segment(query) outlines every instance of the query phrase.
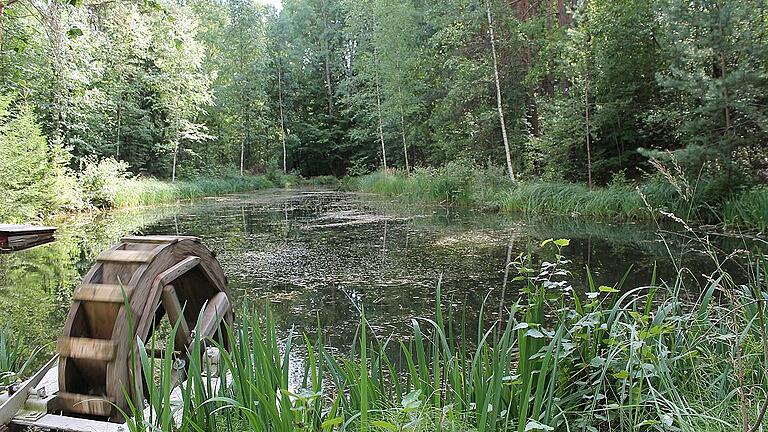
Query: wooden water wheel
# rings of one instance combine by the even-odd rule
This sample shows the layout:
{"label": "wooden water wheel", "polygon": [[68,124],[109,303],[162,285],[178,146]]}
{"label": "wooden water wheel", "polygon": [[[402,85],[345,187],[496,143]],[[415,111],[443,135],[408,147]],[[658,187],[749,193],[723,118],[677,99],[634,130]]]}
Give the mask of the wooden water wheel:
{"label": "wooden water wheel", "polygon": [[74,293],[72,305],[56,348],[59,355],[59,407],[64,413],[114,421],[123,420],[118,409],[128,410],[126,395],[141,406],[149,379],[132,370],[139,370],[136,339],[146,342],[167,317],[170,325],[179,324],[172,350],[183,359],[195,336],[217,338],[224,334],[225,325],[232,325],[233,313],[226,287],[226,278],[214,254],[193,237],[151,236],[123,238],[119,244],[101,253]]}

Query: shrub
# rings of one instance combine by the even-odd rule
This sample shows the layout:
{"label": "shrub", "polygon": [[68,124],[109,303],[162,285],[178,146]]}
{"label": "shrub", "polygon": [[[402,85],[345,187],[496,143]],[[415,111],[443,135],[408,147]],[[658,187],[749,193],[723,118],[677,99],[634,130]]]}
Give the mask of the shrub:
{"label": "shrub", "polygon": [[82,189],[84,199],[91,205],[98,208],[109,208],[114,206],[117,193],[124,184],[123,180],[127,179],[130,175],[128,171],[129,165],[123,161],[118,161],[113,158],[109,158],[98,160],[95,158],[85,158],[81,165],[81,172],[79,175],[79,183]]}
{"label": "shrub", "polygon": [[0,220],[11,222],[25,221],[43,214],[53,213],[63,208],[77,208],[82,204],[76,188],[71,190],[74,182],[66,167],[71,156],[65,148],[55,144],[49,145],[31,109],[23,104],[12,110],[10,97],[0,96],[0,174],[0,191]]}

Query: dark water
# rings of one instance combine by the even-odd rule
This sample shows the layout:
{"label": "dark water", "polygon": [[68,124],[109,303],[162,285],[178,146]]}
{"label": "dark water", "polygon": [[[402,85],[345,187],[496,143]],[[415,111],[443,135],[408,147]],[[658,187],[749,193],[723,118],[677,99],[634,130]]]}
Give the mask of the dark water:
{"label": "dark water", "polygon": [[[178,234],[199,236],[216,253],[230,281],[231,290],[240,304],[270,305],[282,330],[315,332],[318,320],[327,332],[330,345],[345,349],[354,336],[362,307],[379,337],[405,333],[411,317],[433,315],[436,284],[441,280],[444,300],[474,317],[484,300],[496,311],[500,301],[515,301],[520,282],[512,282],[514,270],[504,271],[521,254],[532,252],[536,259],[551,259],[555,249],[538,247],[544,238],[570,238],[571,244],[563,251],[570,260],[574,290],[584,289],[587,265],[599,285],[615,285],[632,265],[626,286],[647,285],[656,262],[661,280],[676,274],[674,261],[681,259],[696,275],[706,271],[708,258],[692,250],[685,236],[667,234],[664,242],[655,225],[612,224],[573,218],[532,220],[508,215],[490,215],[477,212],[436,207],[411,207],[360,194],[318,190],[272,191],[204,200],[196,203],[118,212],[61,221],[58,242],[16,254],[0,256],[0,325],[9,326],[33,343],[52,346],[69,306],[72,289],[98,253],[126,234]],[[747,246],[738,240],[716,239],[725,250]]]}

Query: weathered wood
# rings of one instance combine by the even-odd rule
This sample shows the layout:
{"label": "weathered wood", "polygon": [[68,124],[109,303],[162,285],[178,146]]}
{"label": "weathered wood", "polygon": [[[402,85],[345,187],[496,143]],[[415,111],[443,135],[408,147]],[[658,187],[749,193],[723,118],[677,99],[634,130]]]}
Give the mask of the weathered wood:
{"label": "weathered wood", "polygon": [[[101,339],[114,345],[115,356],[100,362],[92,359],[64,357],[58,367],[60,390],[65,393],[98,393],[125,411],[128,406],[126,395],[137,407],[142,408],[145,380],[141,374],[131,374],[129,369],[141,370],[133,342],[137,340],[147,341],[164,313],[173,324],[179,321],[179,331],[172,350],[186,354],[191,340],[191,331],[206,304],[219,305],[204,314],[210,322],[206,327],[215,329],[223,322],[231,324],[233,315],[229,301],[214,300],[218,294],[226,297],[226,278],[214,254],[200,243],[199,239],[180,236],[153,236],[148,238],[126,237],[123,242],[102,253],[97,264],[84,276],[82,285],[76,289],[73,303],[62,333],[68,338]],[[110,421],[122,421],[121,414],[113,407],[108,414],[91,414],[98,416],[108,417]],[[119,289],[120,284],[130,288],[127,308]],[[64,413],[82,413],[82,408],[63,406]],[[174,298],[164,289],[169,284],[173,285]],[[91,353],[90,357],[107,358],[108,354],[101,351],[101,355]],[[129,313],[134,326],[128,326]],[[227,339],[220,341],[227,346]]]}
{"label": "weathered wood", "polygon": [[97,261],[106,262],[131,263],[147,263],[153,260],[155,254],[153,252],[126,250],[112,250],[103,252],[97,257]]}
{"label": "weathered wood", "polygon": [[149,243],[153,244],[168,243],[174,243],[183,240],[189,240],[199,242],[200,240],[199,238],[192,236],[128,236],[121,239],[123,242],[138,243]]}
{"label": "weathered wood", "polygon": [[97,396],[93,395],[69,393],[60,391],[57,396],[57,403],[60,407],[68,412],[97,416],[109,417],[113,408],[113,400],[104,396]]}
{"label": "weathered wood", "polygon": [[118,284],[95,284],[85,283],[78,286],[73,293],[73,299],[80,301],[105,302],[110,303],[124,303],[126,296],[129,300],[132,290],[130,287],[125,287]]}
{"label": "weathered wood", "polygon": [[190,271],[200,263],[201,259],[196,256],[191,256],[184,259],[161,274],[158,278],[157,283],[162,286],[168,285],[169,284],[182,275]]}
{"label": "weathered wood", "polygon": [[55,240],[54,235],[56,228],[50,227],[27,225],[0,224],[0,252],[8,252],[17,251],[30,248],[39,245],[51,242]]}
{"label": "weathered wood", "polygon": [[183,308],[179,301],[174,288],[172,285],[167,285],[163,288],[162,299],[162,303],[169,318],[169,320],[172,326],[178,325],[175,337],[176,346],[187,346],[191,344],[192,340],[190,330],[183,313]]}
{"label": "weathered wood", "polygon": [[114,423],[92,420],[52,414],[47,414],[42,417],[34,421],[15,418],[13,422],[14,425],[37,428],[34,430],[53,430],[63,432],[125,432],[129,430],[127,426]]}
{"label": "weathered wood", "polygon": [[202,314],[197,328],[201,337],[213,337],[219,328],[225,316],[230,310],[230,303],[226,293],[220,292],[213,297],[207,304]]}
{"label": "weathered wood", "polygon": [[110,340],[105,340],[86,338],[81,338],[59,337],[56,347],[57,353],[63,357],[103,361],[110,361],[114,359],[117,351],[117,344]]}

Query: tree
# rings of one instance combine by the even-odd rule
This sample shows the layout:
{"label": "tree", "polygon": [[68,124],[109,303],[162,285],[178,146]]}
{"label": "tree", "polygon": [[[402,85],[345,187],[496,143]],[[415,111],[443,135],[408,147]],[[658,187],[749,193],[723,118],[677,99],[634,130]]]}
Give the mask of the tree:
{"label": "tree", "polygon": [[[768,46],[765,42],[766,25],[764,5],[759,7],[750,2],[706,1],[685,2],[674,0],[662,1],[663,36],[661,40],[670,67],[658,78],[662,86],[680,98],[673,108],[677,115],[677,132],[684,148],[677,153],[684,163],[697,167],[709,161],[727,176],[729,187],[738,184],[733,177],[738,172],[733,162],[740,150],[752,147],[762,147],[767,137],[765,124],[768,119],[764,89],[766,85],[765,60],[768,56]],[[750,178],[756,173],[744,173]]]}
{"label": "tree", "polygon": [[502,96],[496,47],[496,43],[494,37],[494,31],[490,0],[486,0],[486,9],[488,25],[488,30],[493,59],[494,78],[496,90],[496,96],[499,121],[502,133],[504,147],[508,173],[511,180],[515,182],[515,177],[506,125],[504,115]]}

